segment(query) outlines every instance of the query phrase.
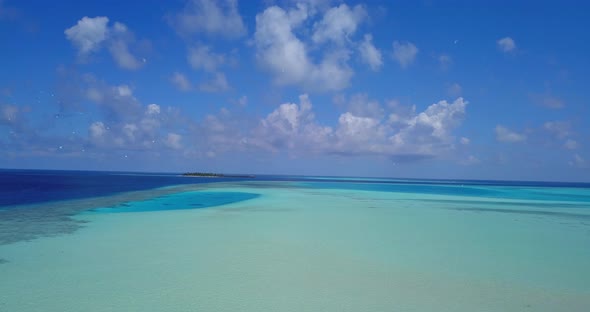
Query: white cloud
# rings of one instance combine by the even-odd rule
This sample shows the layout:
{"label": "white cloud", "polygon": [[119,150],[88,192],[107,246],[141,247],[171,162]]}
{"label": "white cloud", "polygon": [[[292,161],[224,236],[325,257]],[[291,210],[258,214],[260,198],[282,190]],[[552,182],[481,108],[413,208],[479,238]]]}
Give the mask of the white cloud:
{"label": "white cloud", "polygon": [[116,22],[113,27],[109,48],[110,53],[115,61],[121,68],[133,70],[137,69],[143,66],[143,62],[140,62],[137,57],[130,52],[129,45],[133,43],[135,39],[133,35],[123,23]]}
{"label": "white cloud", "polygon": [[423,112],[400,117],[399,122],[394,125],[390,123],[387,116],[358,116],[351,112],[346,112],[340,115],[336,128],[322,125],[316,122],[311,103],[306,95],[301,95],[300,104],[290,103],[283,104],[261,121],[259,126],[248,141],[255,146],[274,151],[286,149],[294,153],[309,152],[328,154],[355,155],[379,155],[391,157],[400,161],[407,161],[435,157],[452,149],[454,140],[451,131],[459,125],[464,117],[465,109],[467,103],[460,98],[452,103],[441,101],[430,106]]}
{"label": "white cloud", "polygon": [[308,13],[306,7],[301,5],[294,9],[286,11],[275,5],[256,15],[256,30],[255,35],[256,55],[259,63],[273,74],[275,83],[282,85],[299,85],[308,90],[327,91],[340,90],[348,86],[353,73],[347,63],[350,57],[350,51],[344,47],[324,53],[319,63],[314,63],[309,57],[305,43],[296,36],[294,30],[302,24],[308,17]]}
{"label": "white cloud", "polygon": [[134,45],[136,41],[134,35],[124,24],[117,22],[112,26],[107,25],[109,21],[108,17],[96,17],[92,18],[84,17],[76,23],[77,24],[65,30],[66,38],[78,49],[79,59],[85,61],[89,55],[97,52],[106,44],[113,59],[120,68],[132,70],[138,69],[144,65],[130,50],[130,45]]}
{"label": "white cloud", "polygon": [[182,148],[181,139],[182,141],[182,136],[178,134],[174,133],[168,133],[168,134],[165,141],[165,145],[173,149],[180,149]]}
{"label": "white cloud", "polygon": [[466,145],[470,144],[470,139],[469,139],[465,137],[461,137],[460,142],[461,144]]}
{"label": "white cloud", "polygon": [[161,109],[159,105],[155,104],[149,104],[147,107],[146,114],[151,115],[157,115],[161,113]]}
{"label": "white cloud", "polygon": [[564,147],[567,149],[573,150],[578,148],[579,144],[575,140],[571,139],[567,139],[565,143],[564,142]]}
{"label": "white cloud", "polygon": [[503,52],[510,52],[515,50],[516,48],[516,44],[512,38],[508,37],[505,37],[498,40],[497,41],[498,48]]}
{"label": "white cloud", "polygon": [[293,103],[285,103],[281,105],[264,119],[260,121],[259,126],[254,129],[252,137],[248,140],[249,144],[253,145],[257,147],[273,151],[277,151],[285,148],[290,149],[300,146],[304,148],[313,150],[318,149],[324,149],[325,139],[332,134],[332,129],[329,127],[324,127],[320,126],[315,123],[315,117],[312,111],[312,105],[307,95],[305,94],[299,97],[300,101],[300,105]]}
{"label": "white cloud", "polygon": [[369,117],[373,118],[380,119],[384,116],[384,110],[381,106],[378,101],[369,99],[368,95],[363,93],[359,93],[352,96],[347,104],[347,110],[356,116],[365,117]]}
{"label": "white cloud", "polygon": [[137,69],[141,67],[142,63],[133,55],[129,51],[127,44],[124,41],[118,40],[112,43],[109,49],[114,59],[121,68],[128,69]]}
{"label": "white cloud", "polygon": [[211,51],[210,47],[203,45],[199,45],[189,49],[188,57],[188,61],[192,68],[197,70],[202,69],[206,71],[213,72],[221,65],[225,63],[225,56],[221,54],[217,54]]}
{"label": "white cloud", "polygon": [[230,89],[230,87],[224,74],[220,72],[215,72],[217,73],[213,73],[211,80],[205,82],[200,84],[199,87],[200,90],[206,92],[219,92],[226,91]]}
{"label": "white cloud", "polygon": [[237,38],[245,35],[247,31],[240,14],[238,10],[238,0],[222,0],[218,1],[212,0],[189,0],[183,10],[170,18],[172,24],[178,32],[184,35],[188,35],[198,33],[204,33],[213,36],[220,36],[231,39]]}
{"label": "white cloud", "polygon": [[114,89],[119,96],[124,97],[130,97],[133,95],[132,91],[129,86],[125,85],[122,85],[114,87]]}
{"label": "white cloud", "polygon": [[108,17],[103,17],[105,16],[90,18],[86,16],[77,22],[77,24],[65,30],[64,32],[68,40],[70,40],[78,49],[79,54],[83,56],[100,49],[101,44],[108,38],[108,31],[107,25],[109,21]]}
{"label": "white cloud", "polygon": [[367,14],[363,6],[357,5],[351,9],[347,4],[341,4],[340,6],[330,8],[324,15],[321,21],[315,24],[312,39],[315,43],[333,42],[338,45],[343,45],[346,41],[350,41],[349,37],[355,33],[359,24],[364,20]]}
{"label": "white cloud", "polygon": [[103,138],[107,130],[103,122],[93,122],[89,127],[89,134],[92,140],[97,141],[101,141],[105,140]]}
{"label": "white cloud", "polygon": [[406,68],[413,63],[419,50],[413,43],[409,42],[403,42],[393,41],[393,58],[399,63],[402,68]]}
{"label": "white cloud", "polygon": [[517,133],[503,126],[499,125],[497,125],[495,129],[496,137],[497,141],[502,142],[510,142],[508,143],[522,142],[526,140],[526,135]]}
{"label": "white cloud", "polygon": [[179,72],[174,72],[172,75],[171,80],[172,82],[179,90],[184,91],[189,91],[193,88],[190,82],[187,77],[183,74]]}
{"label": "white cloud", "polygon": [[373,45],[372,40],[372,35],[368,34],[364,34],[364,39],[359,46],[359,51],[361,56],[361,60],[368,65],[373,71],[377,71],[381,68],[383,64],[382,55],[380,51]]}

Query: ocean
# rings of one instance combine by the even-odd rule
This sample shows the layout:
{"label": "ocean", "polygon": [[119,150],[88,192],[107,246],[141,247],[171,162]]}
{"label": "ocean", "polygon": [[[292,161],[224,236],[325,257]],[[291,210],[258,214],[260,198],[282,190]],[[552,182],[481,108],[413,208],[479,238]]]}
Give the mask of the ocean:
{"label": "ocean", "polygon": [[0,170],[0,311],[421,311],[590,311],[590,184],[538,182],[394,179],[347,177],[260,176],[253,178],[217,178],[183,177],[178,174],[23,170]]}

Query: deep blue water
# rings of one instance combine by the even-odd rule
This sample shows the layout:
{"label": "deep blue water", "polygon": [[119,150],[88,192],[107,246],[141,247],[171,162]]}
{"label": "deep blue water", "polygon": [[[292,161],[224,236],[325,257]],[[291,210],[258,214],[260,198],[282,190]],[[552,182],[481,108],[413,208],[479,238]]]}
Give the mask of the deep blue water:
{"label": "deep blue water", "polygon": [[175,185],[228,181],[245,180],[234,178],[212,178],[184,177],[178,174],[129,173],[119,172],[73,171],[35,170],[10,170],[0,169],[0,207],[5,206],[50,202],[54,201],[95,197],[106,196],[124,192],[144,190]]}
{"label": "deep blue water", "polygon": [[[332,188],[394,192],[402,192],[499,198],[574,201],[590,202],[590,183],[538,182],[457,180],[380,179],[325,177],[262,175],[253,179],[233,178],[213,178],[183,177],[178,174],[80,171],[28,170],[12,170],[0,169],[0,207],[105,196],[126,192],[144,190],[168,186],[188,184],[250,180],[263,181],[289,181],[315,188]],[[570,192],[570,188],[585,189],[579,192]],[[551,188],[549,193],[542,188]],[[563,193],[558,191],[564,189]]]}

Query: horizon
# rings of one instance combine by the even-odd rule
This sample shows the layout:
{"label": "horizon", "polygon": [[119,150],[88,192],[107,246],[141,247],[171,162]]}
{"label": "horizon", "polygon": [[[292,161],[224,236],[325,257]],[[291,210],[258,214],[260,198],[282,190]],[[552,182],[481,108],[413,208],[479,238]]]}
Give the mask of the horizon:
{"label": "horizon", "polygon": [[[581,181],[551,180],[513,180],[509,179],[505,180],[485,179],[444,178],[426,178],[404,177],[380,176],[361,176],[339,175],[306,175],[283,173],[273,173],[263,174],[252,172],[202,172],[205,173],[220,174],[229,176],[234,175],[251,175],[255,178],[260,176],[263,177],[285,177],[308,178],[338,178],[388,180],[400,180],[423,181],[446,181],[469,182],[489,182],[528,183],[540,183],[571,184],[581,185],[590,187],[590,182]],[[74,169],[49,169],[27,168],[0,168],[0,171],[31,171],[82,172],[111,173],[158,175],[177,175],[181,176],[185,173],[189,173],[192,171],[182,171],[178,172],[164,171],[132,171],[110,170],[96,170]]]}
{"label": "horizon", "polygon": [[294,0],[248,1],[179,0],[171,3],[146,2],[86,1],[80,3],[0,0],[0,40],[11,43],[3,52],[0,77],[0,168],[19,170],[61,170],[153,173],[179,173],[195,170],[220,173],[410,179],[590,183],[590,95],[584,91],[590,68],[590,44],[586,39],[590,23],[584,13],[590,4],[551,1],[484,4],[471,2]]}

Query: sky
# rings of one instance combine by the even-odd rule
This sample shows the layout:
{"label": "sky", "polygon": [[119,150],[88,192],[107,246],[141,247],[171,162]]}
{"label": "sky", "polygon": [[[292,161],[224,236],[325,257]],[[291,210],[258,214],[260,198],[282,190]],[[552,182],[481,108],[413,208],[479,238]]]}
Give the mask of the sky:
{"label": "sky", "polygon": [[590,67],[589,5],[579,1],[380,1],[280,0],[74,1],[0,0],[0,168],[18,168],[173,172],[198,171],[233,173],[357,176],[414,178],[590,181],[590,118],[588,86]]}

